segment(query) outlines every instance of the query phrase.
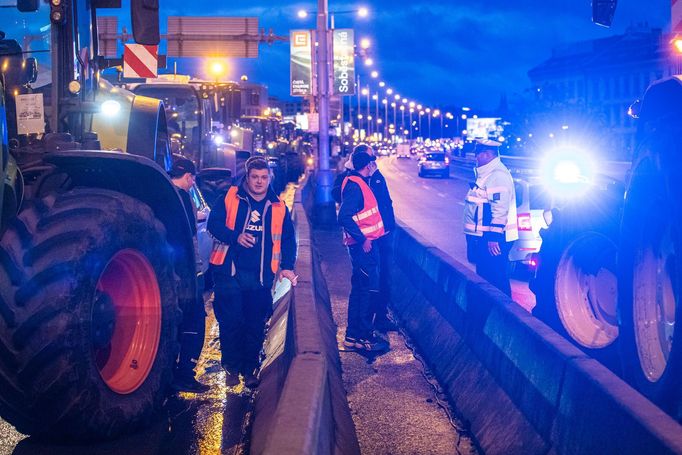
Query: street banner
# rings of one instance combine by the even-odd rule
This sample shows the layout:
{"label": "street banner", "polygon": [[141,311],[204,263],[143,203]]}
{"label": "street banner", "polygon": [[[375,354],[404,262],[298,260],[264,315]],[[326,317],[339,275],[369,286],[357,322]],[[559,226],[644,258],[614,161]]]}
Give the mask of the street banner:
{"label": "street banner", "polygon": [[292,30],[290,36],[290,80],[291,84],[289,93],[293,96],[312,96],[312,45],[311,34],[309,30]]}
{"label": "street banner", "polygon": [[333,90],[333,94],[343,96],[355,94],[354,42],[354,31],[351,29],[335,29],[333,32],[333,79],[332,84]]}
{"label": "street banner", "polygon": [[125,78],[153,78],[157,77],[158,67],[158,46],[153,45],[131,44],[124,44],[124,51],[123,65]]}

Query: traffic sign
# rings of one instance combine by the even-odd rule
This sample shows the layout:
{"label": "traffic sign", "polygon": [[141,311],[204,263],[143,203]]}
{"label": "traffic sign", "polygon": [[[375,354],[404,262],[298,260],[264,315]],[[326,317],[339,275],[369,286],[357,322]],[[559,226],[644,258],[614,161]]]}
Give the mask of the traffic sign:
{"label": "traffic sign", "polygon": [[257,58],[260,38],[258,26],[258,18],[254,17],[191,17],[169,16],[167,26],[167,52],[170,57],[223,57],[246,58]]}
{"label": "traffic sign", "polygon": [[124,77],[129,78],[153,78],[157,77],[158,67],[158,46],[152,45],[130,44],[125,44],[124,53]]}

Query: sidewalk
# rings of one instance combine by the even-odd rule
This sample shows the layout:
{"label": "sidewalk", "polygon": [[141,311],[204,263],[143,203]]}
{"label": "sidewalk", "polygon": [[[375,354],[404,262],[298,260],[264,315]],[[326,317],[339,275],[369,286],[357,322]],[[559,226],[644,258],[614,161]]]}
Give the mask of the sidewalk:
{"label": "sidewalk", "polygon": [[408,347],[401,333],[389,332],[390,351],[382,355],[369,357],[355,352],[345,352],[342,344],[347,318],[347,304],[350,287],[351,264],[338,230],[328,231],[316,229],[313,233],[315,250],[321,259],[321,268],[327,282],[334,320],[337,325],[337,339],[343,371],[343,379],[362,454],[469,454],[476,453],[468,436],[457,431],[462,423],[451,421],[443,407],[448,408],[446,400],[439,395],[427,379],[430,375]]}

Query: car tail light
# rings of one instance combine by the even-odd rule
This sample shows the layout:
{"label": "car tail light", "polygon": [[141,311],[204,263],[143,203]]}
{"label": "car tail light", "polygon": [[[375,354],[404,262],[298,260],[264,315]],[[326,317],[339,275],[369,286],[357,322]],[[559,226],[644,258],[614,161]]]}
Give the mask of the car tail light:
{"label": "car tail light", "polygon": [[445,163],[446,165],[449,164],[450,161],[448,157],[445,157]]}
{"label": "car tail light", "polygon": [[521,231],[532,231],[532,227],[530,214],[528,213],[522,213],[517,216],[518,224],[518,230]]}

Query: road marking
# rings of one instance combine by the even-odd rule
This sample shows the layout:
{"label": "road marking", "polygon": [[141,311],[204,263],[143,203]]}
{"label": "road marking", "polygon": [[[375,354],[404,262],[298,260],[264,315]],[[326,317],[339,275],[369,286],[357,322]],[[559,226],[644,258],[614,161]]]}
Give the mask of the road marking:
{"label": "road marking", "polygon": [[437,193],[438,196],[442,198],[446,198],[446,194],[445,194],[441,192]]}
{"label": "road marking", "polygon": [[429,186],[425,184],[421,185],[426,189],[430,191],[431,190],[433,189]]}

